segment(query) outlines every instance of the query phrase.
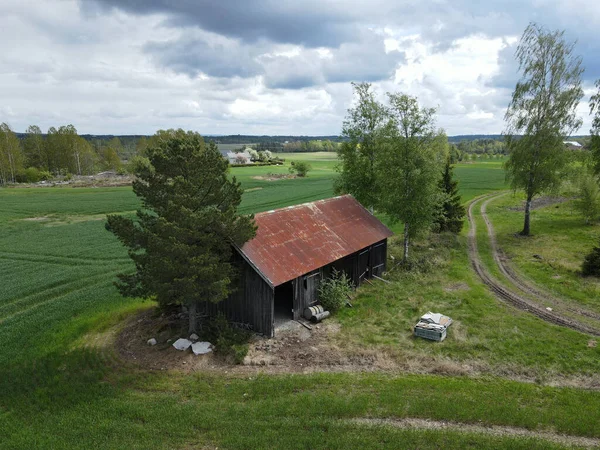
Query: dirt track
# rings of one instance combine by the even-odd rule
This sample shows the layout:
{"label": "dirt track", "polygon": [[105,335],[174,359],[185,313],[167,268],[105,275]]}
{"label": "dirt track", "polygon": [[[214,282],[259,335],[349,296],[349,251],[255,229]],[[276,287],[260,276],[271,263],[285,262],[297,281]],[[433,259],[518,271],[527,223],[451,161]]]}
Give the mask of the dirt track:
{"label": "dirt track", "polygon": [[[496,236],[492,225],[486,213],[486,206],[491,201],[507,193],[496,193],[487,195],[473,201],[468,207],[469,233],[469,258],[474,269],[482,280],[498,298],[518,308],[531,313],[542,319],[554,324],[567,327],[591,335],[600,336],[600,322],[593,327],[563,313],[560,311],[568,311],[573,314],[599,320],[600,315],[580,309],[567,306],[564,301],[557,298],[528,282],[518,275],[509,265],[506,256],[497,248]],[[478,250],[476,235],[476,226],[473,215],[473,208],[482,201],[481,214],[486,224],[492,255],[500,271],[509,281],[513,286],[508,287],[497,280],[489,273],[482,263]],[[548,311],[545,305],[550,303],[555,311]]]}

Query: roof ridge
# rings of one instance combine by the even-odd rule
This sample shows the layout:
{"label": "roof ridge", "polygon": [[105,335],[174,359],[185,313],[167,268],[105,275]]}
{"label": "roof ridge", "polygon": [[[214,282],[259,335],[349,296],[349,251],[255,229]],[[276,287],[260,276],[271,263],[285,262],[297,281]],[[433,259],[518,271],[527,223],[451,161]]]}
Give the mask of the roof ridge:
{"label": "roof ridge", "polygon": [[274,213],[286,210],[285,211],[297,208],[320,203],[325,203],[334,200],[346,197],[351,197],[353,198],[351,194],[346,194],[324,199],[316,200],[311,202],[307,202],[295,205],[291,205],[286,207],[277,208],[277,209],[259,212],[254,215],[255,217]]}

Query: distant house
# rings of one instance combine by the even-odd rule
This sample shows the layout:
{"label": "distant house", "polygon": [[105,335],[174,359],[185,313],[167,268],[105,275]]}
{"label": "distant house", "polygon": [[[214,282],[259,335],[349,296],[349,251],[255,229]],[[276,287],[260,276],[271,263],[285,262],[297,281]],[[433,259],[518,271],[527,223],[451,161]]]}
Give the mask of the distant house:
{"label": "distant house", "polygon": [[305,308],[318,303],[318,287],[321,280],[331,275],[333,269],[345,272],[356,287],[366,278],[382,275],[386,268],[387,240],[393,233],[351,196],[347,195],[256,214],[255,220],[258,227],[256,236],[240,248],[236,248],[233,261],[239,268],[240,275],[236,289],[226,300],[217,304],[205,302],[203,310],[206,315],[213,315],[220,311],[231,321],[244,324],[256,331],[270,337],[274,336],[275,322],[300,318]]}
{"label": "distant house", "polygon": [[582,147],[582,146],[579,142],[575,141],[563,141],[563,143],[568,147],[566,148],[577,149],[581,149]]}
{"label": "distant house", "polygon": [[238,153],[232,152],[227,152],[226,156],[228,160],[231,165],[242,164],[248,164],[252,162],[251,159],[251,155],[249,154],[247,149],[242,152]]}

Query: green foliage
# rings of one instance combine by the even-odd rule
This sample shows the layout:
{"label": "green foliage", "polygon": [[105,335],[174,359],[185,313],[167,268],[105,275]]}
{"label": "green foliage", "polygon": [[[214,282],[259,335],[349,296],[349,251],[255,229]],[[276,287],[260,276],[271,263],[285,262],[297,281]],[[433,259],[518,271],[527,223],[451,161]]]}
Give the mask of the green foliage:
{"label": "green foliage", "polygon": [[298,177],[306,177],[308,173],[312,168],[312,167],[308,162],[304,161],[292,161],[288,171],[291,173],[296,173]]}
{"label": "green foliage", "polygon": [[43,138],[41,129],[35,125],[30,125],[26,131],[27,135],[23,142],[23,146],[27,164],[34,167],[48,169],[47,156],[45,153],[45,143]]}
{"label": "green foliage", "polygon": [[575,200],[574,205],[577,210],[582,216],[587,224],[595,222],[600,218],[600,190],[597,179],[589,174],[585,173],[581,178],[578,193],[578,198]]}
{"label": "green foliage", "polygon": [[323,279],[319,284],[318,289],[318,295],[319,301],[325,310],[333,312],[337,311],[345,305],[352,290],[352,286],[350,280],[344,271],[339,272],[333,268],[333,272],[330,278]]}
{"label": "green foliage", "polygon": [[231,325],[223,314],[218,314],[217,316],[209,318],[202,324],[202,329],[201,334],[202,338],[214,344],[216,353],[232,359],[237,364],[241,364],[248,352],[248,341],[253,333],[237,328]]}
{"label": "green foliage", "polygon": [[134,155],[128,162],[126,166],[127,172],[131,174],[138,173],[145,170],[150,170],[151,166],[150,160],[147,157],[139,155]]}
{"label": "green foliage", "polygon": [[439,189],[441,192],[441,201],[437,215],[434,224],[439,232],[449,231],[455,233],[459,233],[463,226],[466,212],[465,208],[462,204],[462,202],[458,187],[458,181],[454,180],[453,167],[448,159],[446,163],[442,177],[439,183]]}
{"label": "green foliage", "polygon": [[40,181],[50,180],[52,176],[49,172],[40,170],[35,167],[30,167],[25,169],[18,174],[17,179],[18,182],[31,183],[36,183]]}
{"label": "green foliage", "polygon": [[341,145],[338,151],[340,175],[336,181],[335,190],[339,193],[350,193],[360,202],[371,209],[385,213],[392,223],[402,223],[404,227],[405,246],[404,261],[408,258],[409,240],[430,227],[433,221],[436,207],[439,201],[438,182],[442,162],[448,155],[448,140],[443,132],[435,133],[433,127],[435,110],[431,108],[420,108],[416,98],[398,93],[387,93],[388,106],[377,101],[369,83],[353,84],[357,102],[356,106],[348,110],[342,133],[349,139]]}
{"label": "green foliage", "polygon": [[599,245],[593,248],[591,252],[586,256],[582,265],[582,274],[585,276],[591,276],[600,277],[600,242]]}
{"label": "green foliage", "polygon": [[462,159],[463,154],[490,155],[506,154],[507,151],[505,142],[503,140],[493,139],[475,139],[471,140],[461,140],[457,145],[457,149]]}
{"label": "green foliage", "polygon": [[393,122],[393,128],[390,133],[390,143],[384,147],[384,157],[379,162],[378,171],[380,175],[381,195],[380,208],[394,222],[404,223],[404,263],[408,258],[409,240],[429,229],[434,220],[436,208],[440,201],[438,183],[443,162],[447,157],[447,138],[442,134],[435,135],[433,127],[435,109],[420,108],[417,98],[402,94],[388,94]]}
{"label": "green foliage", "polygon": [[378,206],[381,200],[378,167],[386,138],[390,120],[388,112],[384,105],[377,101],[369,83],[352,83],[357,102],[355,107],[349,109],[343,125],[342,134],[348,140],[339,146],[337,152],[340,162],[338,167],[339,175],[335,182],[335,193],[351,193],[358,201],[372,210]]}
{"label": "green foliage", "polygon": [[16,182],[18,173],[24,169],[25,158],[18,139],[8,124],[2,123],[0,126],[0,185],[10,182]]}
{"label": "green foliage", "polygon": [[326,139],[324,140],[294,141],[284,143],[282,147],[281,151],[288,152],[333,152],[337,150],[339,143]]}
{"label": "green foliage", "polygon": [[120,169],[122,165],[121,161],[115,149],[110,147],[102,149],[100,156],[101,160],[100,161],[100,165],[103,170],[112,170],[116,171]]}
{"label": "green foliage", "polygon": [[[228,178],[228,163],[221,155],[214,143],[207,145],[199,134],[178,129],[157,132],[154,146],[147,148],[149,165],[140,165],[133,186],[134,193],[142,200],[143,209],[138,209],[135,220],[125,216],[109,215],[107,226],[129,250],[129,255],[136,264],[136,273],[119,275],[118,288],[123,296],[154,298],[162,305],[175,304],[188,304],[195,308],[196,304],[203,301],[219,302],[228,296],[234,271],[230,261],[232,244],[241,245],[255,235],[253,217],[239,215],[237,211],[243,191],[235,178]],[[190,312],[190,328],[194,327],[195,316]]]}
{"label": "green foliage", "polygon": [[566,43],[563,32],[558,31],[550,32],[532,22],[524,31],[517,49],[516,55],[522,75],[515,88],[505,118],[507,123],[506,140],[510,155],[505,167],[508,179],[513,190],[524,189],[527,199],[522,235],[530,235],[530,205],[533,198],[541,193],[559,187],[561,180],[561,173],[566,163],[563,139],[581,126],[581,120],[576,117],[576,108],[584,94],[581,85],[581,58],[573,55],[574,44]]}
{"label": "green foliage", "polygon": [[250,156],[251,161],[259,161],[260,157],[259,158],[259,153],[255,150],[251,148],[246,148],[245,150]]}

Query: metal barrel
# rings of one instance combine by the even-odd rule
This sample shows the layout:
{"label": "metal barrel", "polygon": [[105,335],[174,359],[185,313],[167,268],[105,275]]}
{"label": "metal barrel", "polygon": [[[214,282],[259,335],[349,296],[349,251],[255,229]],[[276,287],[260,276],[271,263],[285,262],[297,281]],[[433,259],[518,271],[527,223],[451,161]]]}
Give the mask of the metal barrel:
{"label": "metal barrel", "polygon": [[323,311],[323,312],[313,315],[310,320],[313,322],[317,323],[330,316],[330,312],[328,311]]}
{"label": "metal barrel", "polygon": [[305,319],[309,320],[314,316],[316,315],[324,312],[324,308],[320,305],[317,305],[306,308],[304,311],[304,315]]}

